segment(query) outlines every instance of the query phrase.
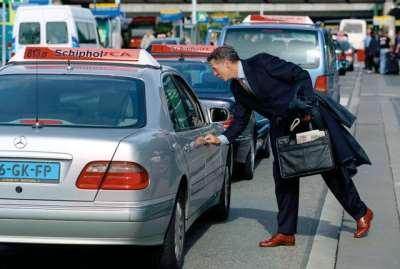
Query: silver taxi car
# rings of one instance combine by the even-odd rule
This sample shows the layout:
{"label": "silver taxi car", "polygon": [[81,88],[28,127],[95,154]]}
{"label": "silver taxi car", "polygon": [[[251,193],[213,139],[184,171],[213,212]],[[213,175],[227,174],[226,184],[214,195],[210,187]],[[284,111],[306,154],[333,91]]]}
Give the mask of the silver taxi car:
{"label": "silver taxi car", "polygon": [[134,245],[163,245],[159,249],[160,265],[169,268],[181,268],[184,257],[183,252],[185,233],[200,214],[211,207],[215,210],[215,215],[220,221],[228,218],[230,203],[230,167],[232,159],[229,146],[206,145],[198,138],[208,133],[220,134],[223,127],[216,123],[211,123],[190,87],[174,69],[160,66],[156,60],[144,50],[81,49],[28,47],[25,51],[18,54],[4,67],[0,69],[0,242],[63,244]]}

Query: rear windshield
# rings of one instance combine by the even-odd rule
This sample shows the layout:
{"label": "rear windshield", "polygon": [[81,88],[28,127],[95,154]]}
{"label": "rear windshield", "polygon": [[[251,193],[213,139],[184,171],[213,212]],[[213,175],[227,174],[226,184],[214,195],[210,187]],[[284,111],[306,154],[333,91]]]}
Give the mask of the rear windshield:
{"label": "rear windshield", "polygon": [[347,33],[362,33],[362,24],[356,23],[346,23],[343,28],[343,31]]}
{"label": "rear windshield", "polygon": [[224,44],[230,45],[234,47],[242,58],[248,58],[258,53],[265,52],[283,59],[297,64],[304,68],[310,69],[317,68],[319,65],[321,57],[321,50],[319,46],[317,32],[304,30],[282,29],[269,29],[261,28],[255,29],[243,28],[241,29],[228,29],[226,33]]}
{"label": "rear windshield", "polygon": [[195,62],[173,61],[158,61],[161,63],[172,67],[176,69],[182,73],[185,79],[192,87],[197,93],[209,92],[222,93],[230,93],[229,83],[222,80],[218,78],[214,75],[212,70],[208,64],[204,62]]}
{"label": "rear windshield", "polygon": [[78,21],[76,24],[77,28],[79,43],[94,44],[98,43],[97,42],[96,36],[97,36],[96,28],[95,24],[88,22],[82,22]]}
{"label": "rear windshield", "polygon": [[46,43],[51,44],[63,44],[68,43],[67,25],[66,22],[47,22],[46,25]]}
{"label": "rear windshield", "polygon": [[0,125],[32,125],[37,123],[41,125],[75,127],[87,127],[138,128],[144,126],[145,120],[144,89],[144,84],[141,80],[124,78],[75,75],[37,75],[37,79],[34,75],[3,75],[0,81]]}
{"label": "rear windshield", "polygon": [[40,44],[40,24],[37,22],[24,22],[20,24],[19,29],[19,36],[18,34],[19,44],[25,45],[28,44]]}

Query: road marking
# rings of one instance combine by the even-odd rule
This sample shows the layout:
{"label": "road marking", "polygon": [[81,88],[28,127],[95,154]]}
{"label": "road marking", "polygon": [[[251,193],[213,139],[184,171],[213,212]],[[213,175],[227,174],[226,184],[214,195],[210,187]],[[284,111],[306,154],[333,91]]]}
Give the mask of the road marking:
{"label": "road marking", "polygon": [[340,104],[344,106],[347,106],[349,100],[349,96],[341,96],[340,99]]}
{"label": "road marking", "polygon": [[[310,253],[309,259],[306,268],[309,269],[335,269],[338,243],[344,211],[331,192],[328,190],[322,210],[319,222]],[[354,114],[356,114],[359,105],[361,86],[361,71],[359,70],[351,96],[346,102],[348,109]],[[354,126],[350,131],[354,135]]]}

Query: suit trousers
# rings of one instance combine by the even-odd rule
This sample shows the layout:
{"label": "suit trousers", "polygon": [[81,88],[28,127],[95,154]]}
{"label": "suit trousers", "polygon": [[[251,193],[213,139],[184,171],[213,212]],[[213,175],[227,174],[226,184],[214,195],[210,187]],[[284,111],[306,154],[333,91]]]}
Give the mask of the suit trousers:
{"label": "suit trousers", "polygon": [[[297,233],[298,212],[299,204],[299,178],[284,179],[280,176],[278,163],[276,158],[277,154],[275,142],[276,138],[287,134],[287,131],[273,124],[272,123],[270,136],[272,149],[274,157],[273,168],[273,173],[275,184],[275,193],[279,211],[277,216],[278,226],[278,233],[281,233],[289,235]],[[327,185],[329,189],[340,203],[347,213],[357,220],[366,214],[367,208],[363,201],[362,201],[352,180],[345,169],[339,166],[334,170],[320,174]]]}

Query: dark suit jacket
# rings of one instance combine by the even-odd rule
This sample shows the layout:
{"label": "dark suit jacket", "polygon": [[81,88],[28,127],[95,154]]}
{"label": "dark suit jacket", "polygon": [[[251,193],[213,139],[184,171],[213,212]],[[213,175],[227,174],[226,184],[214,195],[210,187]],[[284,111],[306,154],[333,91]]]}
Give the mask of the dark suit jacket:
{"label": "dark suit jacket", "polygon": [[[265,53],[261,53],[242,61],[243,69],[246,77],[254,94],[249,93],[242,88],[238,81],[233,80],[231,84],[231,89],[236,101],[234,109],[234,123],[223,133],[231,143],[244,130],[247,125],[252,109],[265,117],[271,119],[271,144],[274,156],[276,155],[275,138],[286,134],[288,126],[278,125],[276,119],[289,117],[293,109],[293,100],[299,96],[313,100],[315,97],[311,79],[307,71],[294,64]],[[319,128],[327,128],[330,134],[335,158],[337,164],[346,167],[352,176],[357,172],[356,167],[362,164],[371,164],[367,155],[355,139],[341,124],[351,125],[355,119],[349,115],[351,114],[347,109],[339,105],[335,106],[329,102],[335,102],[327,97],[319,100],[315,106],[318,112],[323,126],[315,125]],[[300,90],[295,98],[296,89]],[[290,117],[285,125],[290,124]]]}
{"label": "dark suit jacket", "polygon": [[255,95],[250,94],[243,89],[237,80],[233,80],[231,84],[231,89],[236,101],[233,112],[234,114],[234,123],[223,133],[231,143],[244,130],[247,125],[252,109],[272,121],[272,125],[274,125],[274,119],[278,117],[287,115],[290,101],[293,99],[295,87],[300,87],[300,94],[305,96],[313,94],[313,86],[308,72],[296,65],[273,56],[266,53],[262,53],[242,61],[243,69],[250,86]]}

